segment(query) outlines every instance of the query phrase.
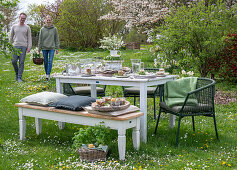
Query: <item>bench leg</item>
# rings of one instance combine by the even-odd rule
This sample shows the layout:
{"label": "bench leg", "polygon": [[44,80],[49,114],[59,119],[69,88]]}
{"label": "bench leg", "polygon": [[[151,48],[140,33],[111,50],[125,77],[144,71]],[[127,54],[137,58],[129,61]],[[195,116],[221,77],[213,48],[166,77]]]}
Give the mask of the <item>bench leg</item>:
{"label": "bench leg", "polygon": [[126,130],[124,129],[119,129],[118,132],[118,146],[119,156],[120,160],[125,160],[126,143]]}
{"label": "bench leg", "polygon": [[36,132],[37,135],[41,134],[42,130],[42,119],[40,118],[35,118],[35,122]]}
{"label": "bench leg", "polygon": [[137,123],[136,127],[133,128],[132,137],[133,141],[133,145],[136,150],[138,150],[140,147],[140,120],[141,119],[137,118]]}
{"label": "bench leg", "polygon": [[60,130],[64,129],[65,125],[65,122],[58,122],[58,125]]}
{"label": "bench leg", "polygon": [[23,114],[23,108],[19,108],[19,126],[20,140],[24,140],[25,138],[26,127],[26,123],[25,116]]}

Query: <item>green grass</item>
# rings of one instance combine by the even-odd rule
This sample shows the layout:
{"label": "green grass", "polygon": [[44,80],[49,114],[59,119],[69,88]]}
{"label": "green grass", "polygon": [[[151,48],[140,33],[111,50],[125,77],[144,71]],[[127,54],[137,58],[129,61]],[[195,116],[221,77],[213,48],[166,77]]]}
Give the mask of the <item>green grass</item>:
{"label": "green grass", "polygon": [[[34,119],[29,117],[25,118],[27,122],[26,141],[19,141],[19,134],[18,111],[14,105],[22,98],[28,95],[43,91],[55,91],[55,80],[45,81],[43,66],[37,66],[33,64],[29,56],[27,56],[25,64],[25,69],[23,77],[24,82],[18,83],[14,80],[15,76],[10,59],[1,58],[0,84],[0,169],[76,169],[104,169],[108,168],[123,169],[204,169],[237,169],[236,155],[237,147],[237,137],[236,133],[237,125],[237,103],[232,103],[229,105],[216,105],[216,117],[220,141],[216,140],[212,118],[207,118],[199,117],[195,119],[196,132],[192,131],[191,118],[184,118],[181,123],[180,140],[180,144],[178,148],[175,147],[177,124],[175,128],[169,129],[169,115],[162,114],[157,136],[153,135],[156,121],[153,118],[153,106],[151,98],[148,102],[148,141],[146,144],[142,143],[139,151],[133,150],[131,135],[131,130],[127,131],[126,161],[119,161],[118,157],[117,140],[117,132],[111,129],[111,135],[114,140],[109,142],[110,150],[107,162],[90,163],[82,162],[78,159],[78,155],[72,151],[72,138],[75,132],[79,130],[81,126],[67,123],[64,130],[59,130],[57,122],[53,121],[43,120],[43,125],[42,134],[36,135],[34,124]],[[110,54],[102,51],[82,52],[77,52],[61,51],[60,54],[55,56],[52,73],[63,72],[67,63],[78,63],[80,58],[102,57]],[[123,66],[132,66],[129,59],[140,57],[145,63],[147,67],[153,67],[153,57],[146,46],[141,50],[130,50],[122,51],[122,55],[125,61]],[[237,90],[236,87],[217,80],[217,88],[229,92]],[[121,87],[116,86],[112,87],[107,87],[107,94],[110,95],[117,91],[122,94]]]}

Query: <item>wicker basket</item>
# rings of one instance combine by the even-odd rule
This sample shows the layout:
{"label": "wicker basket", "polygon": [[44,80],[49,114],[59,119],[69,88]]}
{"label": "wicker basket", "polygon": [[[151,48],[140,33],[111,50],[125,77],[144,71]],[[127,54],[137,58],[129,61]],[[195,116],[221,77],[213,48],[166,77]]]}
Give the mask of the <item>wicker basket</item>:
{"label": "wicker basket", "polygon": [[106,150],[106,152],[100,150],[92,149],[84,148],[82,147],[77,150],[77,151],[79,155],[81,160],[83,161],[87,161],[92,162],[101,160],[104,161],[106,160],[106,156],[108,152],[109,149]]}
{"label": "wicker basket", "polygon": [[44,59],[42,58],[33,58],[33,63],[37,65],[42,65],[44,61]]}

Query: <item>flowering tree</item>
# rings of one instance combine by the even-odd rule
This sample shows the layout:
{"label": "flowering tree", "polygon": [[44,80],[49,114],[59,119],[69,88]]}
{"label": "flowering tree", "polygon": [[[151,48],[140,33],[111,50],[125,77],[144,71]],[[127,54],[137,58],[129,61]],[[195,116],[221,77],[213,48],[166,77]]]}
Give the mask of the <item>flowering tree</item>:
{"label": "flowering tree", "polygon": [[111,0],[109,1],[114,8],[114,10],[103,16],[99,18],[101,19],[110,20],[121,20],[126,21],[126,23],[125,27],[129,28],[133,27],[137,27],[139,28],[144,27],[148,29],[152,28],[155,25],[159,24],[159,20],[163,20],[164,16],[170,12],[170,7],[179,6],[182,4],[188,5],[194,2],[199,1],[197,0],[159,0],[161,1],[155,0]]}

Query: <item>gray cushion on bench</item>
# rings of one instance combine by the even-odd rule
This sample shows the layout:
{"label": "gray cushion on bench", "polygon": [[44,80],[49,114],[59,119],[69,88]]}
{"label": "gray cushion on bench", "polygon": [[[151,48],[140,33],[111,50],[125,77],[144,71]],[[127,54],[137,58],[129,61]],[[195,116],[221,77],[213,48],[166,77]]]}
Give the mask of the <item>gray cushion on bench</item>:
{"label": "gray cushion on bench", "polygon": [[60,100],[49,105],[49,106],[58,108],[63,109],[74,110],[76,111],[84,109],[81,107],[92,105],[90,104],[96,101],[94,98],[88,96],[84,96],[74,95],[72,96],[70,96],[66,98],[64,98]]}

